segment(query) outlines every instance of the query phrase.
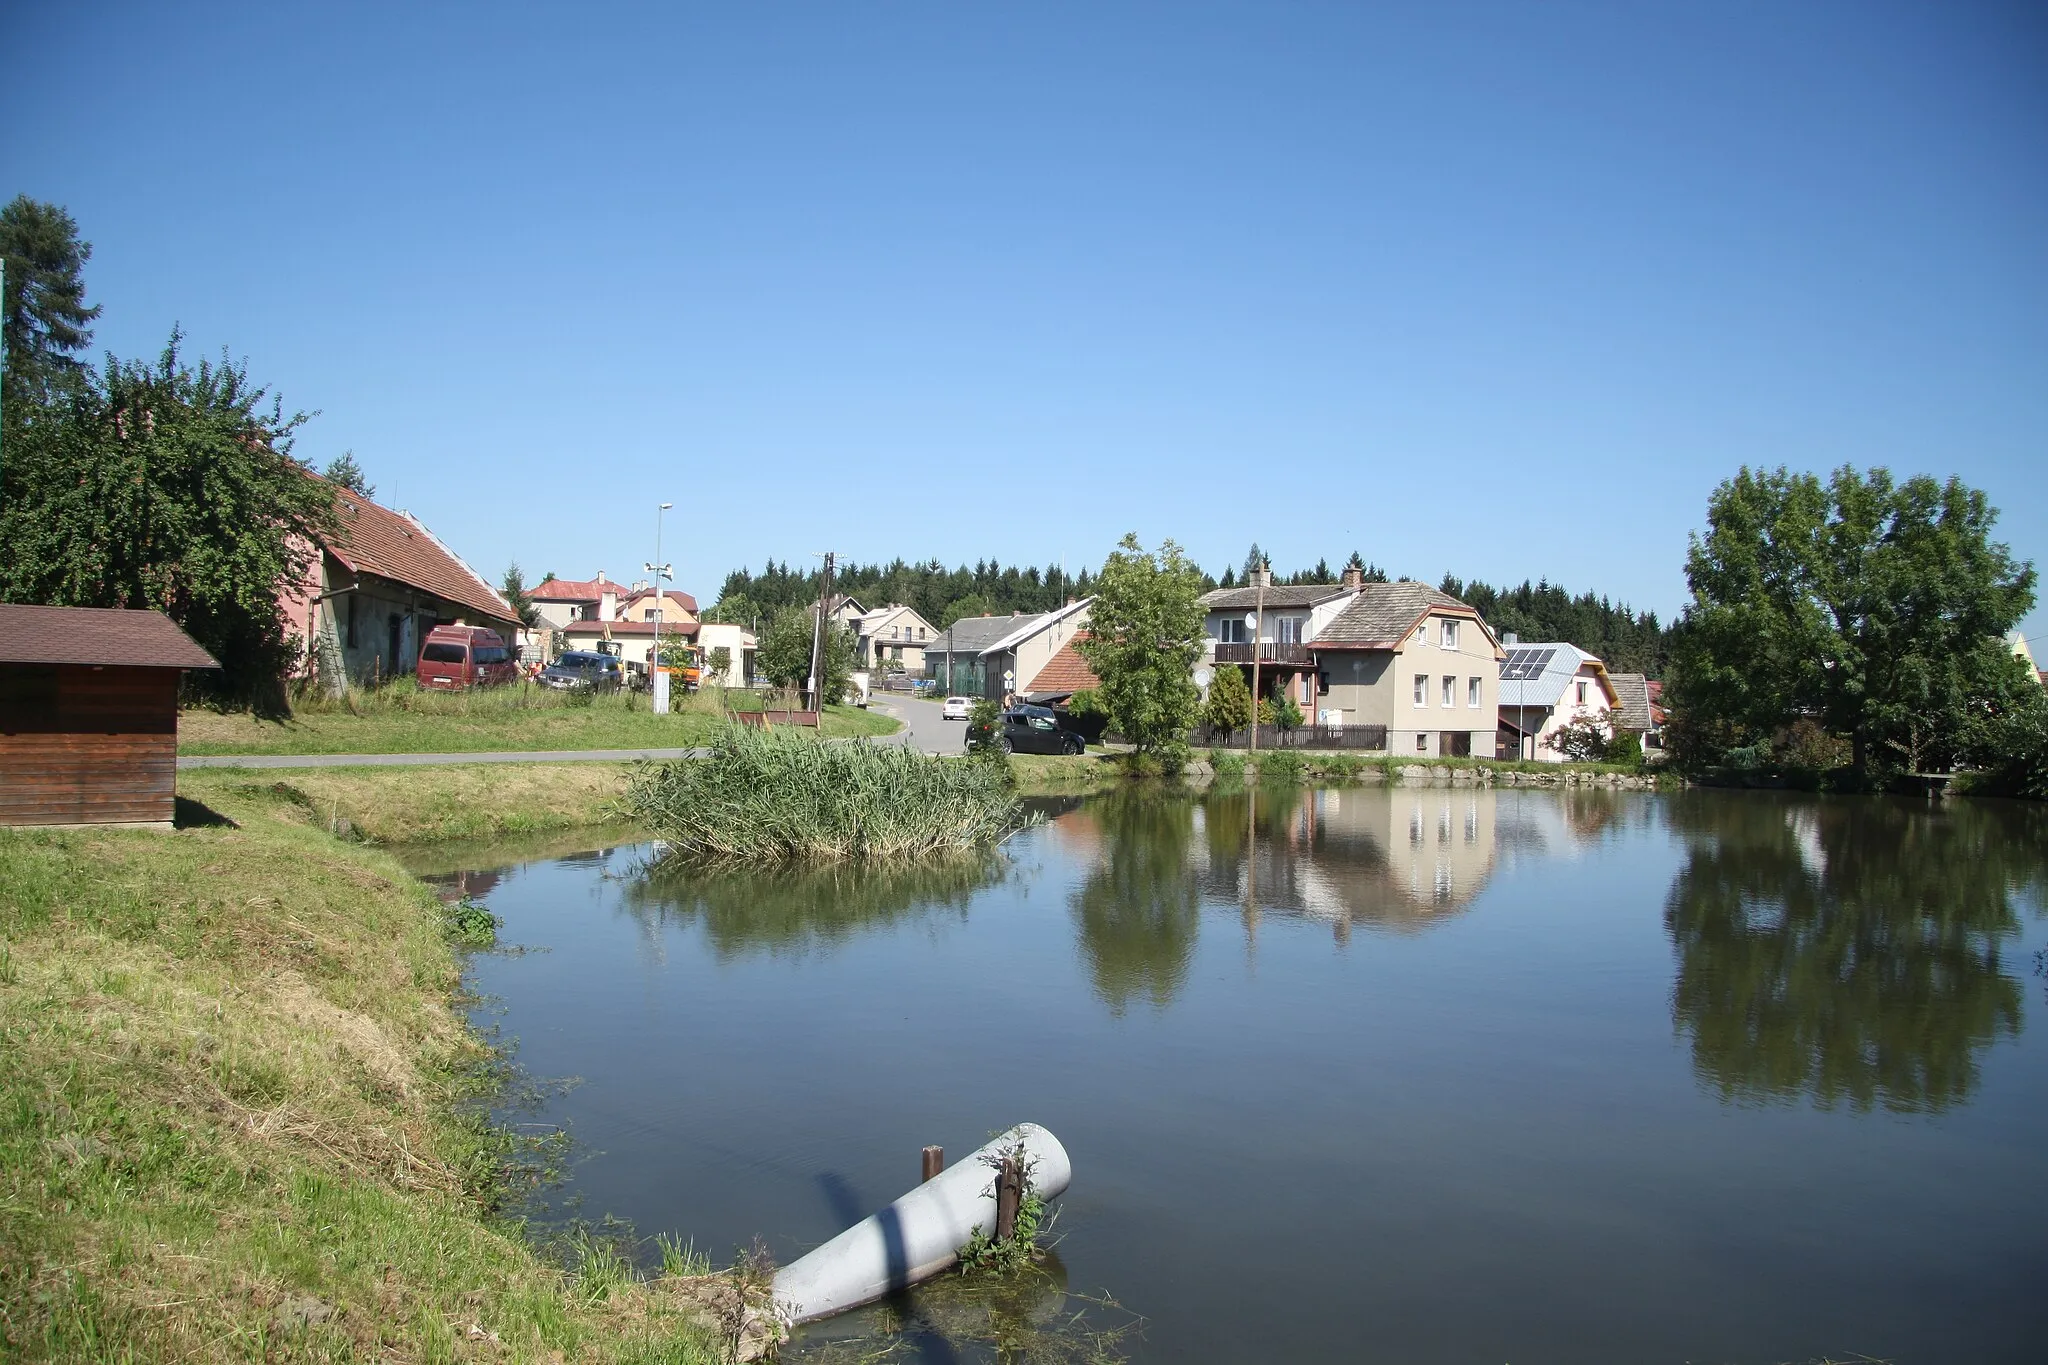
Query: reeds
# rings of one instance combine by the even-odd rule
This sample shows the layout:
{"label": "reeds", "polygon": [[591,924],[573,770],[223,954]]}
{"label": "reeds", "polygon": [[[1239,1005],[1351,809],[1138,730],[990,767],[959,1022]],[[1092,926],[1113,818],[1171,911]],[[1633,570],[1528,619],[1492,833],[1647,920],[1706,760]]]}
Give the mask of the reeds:
{"label": "reeds", "polygon": [[646,766],[636,771],[625,797],[633,816],[659,833],[675,855],[709,860],[808,861],[921,856],[988,848],[1018,827],[1020,808],[1005,768],[995,764],[940,759],[900,746],[826,742],[786,729],[755,730],[728,723],[718,730],[709,758]]}

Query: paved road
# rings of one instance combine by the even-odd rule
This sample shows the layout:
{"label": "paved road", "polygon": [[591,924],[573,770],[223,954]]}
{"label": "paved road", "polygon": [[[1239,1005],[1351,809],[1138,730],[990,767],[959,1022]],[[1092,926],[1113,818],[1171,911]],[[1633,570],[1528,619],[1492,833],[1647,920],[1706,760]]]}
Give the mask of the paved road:
{"label": "paved road", "polygon": [[308,768],[354,766],[398,766],[496,763],[571,762],[613,762],[704,757],[709,751],[702,748],[667,748],[557,751],[496,751],[492,752],[419,754],[259,755],[180,756],[176,762],[180,769],[219,767],[248,768]]}
{"label": "paved road", "polygon": [[965,721],[946,721],[941,718],[941,704],[894,694],[876,694],[871,697],[870,709],[902,721],[905,729],[881,742],[909,743],[924,753],[952,755],[965,754]]}

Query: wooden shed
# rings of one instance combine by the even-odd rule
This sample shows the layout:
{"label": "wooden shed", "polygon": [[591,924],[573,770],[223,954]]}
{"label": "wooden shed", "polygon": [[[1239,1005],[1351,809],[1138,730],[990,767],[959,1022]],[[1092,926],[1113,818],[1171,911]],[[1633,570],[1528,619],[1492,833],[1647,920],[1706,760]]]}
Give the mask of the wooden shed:
{"label": "wooden shed", "polygon": [[108,825],[170,828],[174,816],[179,683],[183,669],[217,669],[218,663],[171,620],[157,611],[0,605],[0,825]]}

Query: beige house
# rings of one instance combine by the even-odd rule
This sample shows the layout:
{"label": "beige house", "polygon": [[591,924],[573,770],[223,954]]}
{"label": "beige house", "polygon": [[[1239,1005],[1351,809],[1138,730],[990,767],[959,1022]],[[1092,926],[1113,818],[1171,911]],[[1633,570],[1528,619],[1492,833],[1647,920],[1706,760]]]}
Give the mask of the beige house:
{"label": "beige house", "polygon": [[1084,636],[1093,598],[1087,598],[1050,612],[964,617],[933,638],[923,652],[924,671],[944,692],[997,699],[1028,692],[1054,659],[1080,636]]}
{"label": "beige house", "polygon": [[1388,754],[1420,757],[1491,756],[1496,741],[1500,645],[1473,607],[1419,582],[1367,583],[1359,570],[1349,569],[1340,584],[1297,587],[1252,586],[1213,591],[1203,598],[1210,634],[1209,660],[1214,668],[1237,666],[1249,677],[1256,659],[1262,692],[1282,691],[1298,703],[1307,722],[1333,728],[1384,727]]}
{"label": "beige house", "polygon": [[941,633],[913,608],[898,603],[852,617],[850,623],[856,639],[855,668],[881,672],[890,664],[900,665],[901,672],[920,676],[924,670],[925,648]]}
{"label": "beige house", "polygon": [[633,591],[618,602],[617,618],[630,621],[654,622],[658,619],[663,625],[663,635],[667,635],[670,627],[679,625],[696,626],[700,620],[696,598],[671,587],[657,596],[651,587],[636,585]]}
{"label": "beige house", "polygon": [[[739,624],[703,622],[698,624],[697,642],[703,648],[705,661],[703,684],[741,688],[749,686],[755,670],[755,661],[758,642],[754,633]],[[709,663],[712,652],[721,648],[728,651],[728,664],[723,676],[713,675]]]}
{"label": "beige house", "polygon": [[619,618],[619,602],[631,592],[628,585],[611,580],[600,570],[594,579],[586,581],[566,580],[551,577],[530,590],[528,595],[546,626],[558,630],[576,621],[607,621]]}

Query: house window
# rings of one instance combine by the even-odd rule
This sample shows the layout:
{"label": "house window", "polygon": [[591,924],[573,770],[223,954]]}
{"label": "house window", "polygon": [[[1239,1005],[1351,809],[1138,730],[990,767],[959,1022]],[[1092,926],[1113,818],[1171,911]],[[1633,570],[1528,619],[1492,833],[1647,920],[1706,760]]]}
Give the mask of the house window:
{"label": "house window", "polygon": [[1416,752],[1427,752],[1427,738],[1426,734],[1418,733],[1416,736]]}
{"label": "house window", "polygon": [[1457,649],[1459,639],[1459,624],[1456,620],[1444,619],[1441,624],[1441,632],[1442,646],[1447,649]]}
{"label": "house window", "polygon": [[1317,694],[1323,696],[1327,696],[1330,689],[1330,677],[1328,671],[1318,671],[1317,676]]}
{"label": "house window", "polygon": [[1277,641],[1281,643],[1296,644],[1301,643],[1302,620],[1295,617],[1280,617],[1277,622]]}
{"label": "house window", "polygon": [[656,609],[650,608],[643,611],[643,620],[651,622],[657,620],[658,614]]}
{"label": "house window", "polygon": [[1246,625],[1241,619],[1232,617],[1221,620],[1219,624],[1217,638],[1220,643],[1233,644],[1242,644],[1247,643]]}
{"label": "house window", "polygon": [[1477,677],[1468,678],[1468,707],[1477,709],[1481,706],[1482,691],[1481,686],[1482,680]]}
{"label": "house window", "polygon": [[1414,678],[1413,700],[1416,707],[1425,707],[1427,703],[1428,674],[1416,674]]}
{"label": "house window", "polygon": [[1454,697],[1456,681],[1456,677],[1445,675],[1441,681],[1441,688],[1442,706],[1448,708],[1454,706]]}
{"label": "house window", "polygon": [[1579,681],[1575,684],[1576,690],[1576,701],[1578,705],[1583,706],[1587,703],[1587,682]]}
{"label": "house window", "polygon": [[920,625],[917,629],[917,637],[921,642],[927,638],[927,628]]}

